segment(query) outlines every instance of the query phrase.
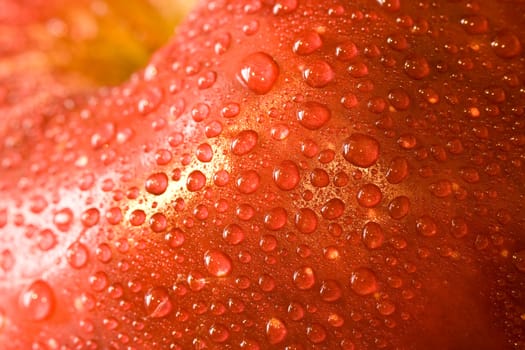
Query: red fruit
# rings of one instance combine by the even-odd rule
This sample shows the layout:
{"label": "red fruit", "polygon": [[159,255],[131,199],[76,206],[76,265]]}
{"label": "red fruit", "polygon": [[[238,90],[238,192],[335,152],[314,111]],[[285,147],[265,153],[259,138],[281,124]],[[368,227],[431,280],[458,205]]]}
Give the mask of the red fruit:
{"label": "red fruit", "polygon": [[0,344],[3,349],[200,349],[211,348],[278,349],[522,349],[525,345],[524,145],[525,87],[523,3],[359,1],[277,1],[203,1],[177,30],[176,38],[154,55],[147,67],[119,87],[101,88],[91,93],[31,101],[27,93],[1,100],[3,110],[0,150]]}

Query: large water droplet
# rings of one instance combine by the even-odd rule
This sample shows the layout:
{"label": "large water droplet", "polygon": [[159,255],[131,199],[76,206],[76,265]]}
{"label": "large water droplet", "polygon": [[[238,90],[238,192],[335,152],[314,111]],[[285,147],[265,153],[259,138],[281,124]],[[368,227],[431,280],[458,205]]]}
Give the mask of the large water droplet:
{"label": "large water droplet", "polygon": [[186,186],[189,191],[194,192],[201,190],[206,184],[206,177],[201,171],[197,170],[195,170],[188,175],[187,179]]}
{"label": "large water droplet", "polygon": [[321,38],[319,34],[315,31],[308,31],[296,39],[293,45],[293,52],[299,55],[307,55],[312,53],[321,47],[323,43]]}
{"label": "large water droplet", "polygon": [[55,298],[53,290],[47,282],[41,280],[37,280],[27,287],[20,295],[19,304],[23,312],[29,319],[37,321],[43,320],[49,317],[55,309]]}
{"label": "large water droplet", "polygon": [[271,230],[278,230],[285,226],[287,221],[287,213],[285,209],[281,207],[277,207],[272,209],[264,216],[264,221],[265,227]]}
{"label": "large water droplet", "polygon": [[148,316],[154,318],[161,318],[166,316],[172,311],[173,307],[172,303],[169,296],[168,291],[163,287],[155,287],[148,290],[144,297],[144,305]]}
{"label": "large water droplet", "polygon": [[343,293],[343,290],[340,284],[335,280],[330,279],[323,281],[320,288],[320,295],[323,300],[327,302],[334,302],[340,299]]}
{"label": "large water droplet", "polygon": [[226,326],[219,324],[214,324],[209,328],[208,333],[209,335],[211,340],[217,343],[223,343],[228,340],[228,339],[230,335],[228,328]]}
{"label": "large water droplet", "polygon": [[296,270],[293,274],[293,281],[296,287],[301,290],[306,290],[311,288],[315,285],[316,280],[314,272],[312,268],[308,266],[304,266]]}
{"label": "large water droplet", "polygon": [[343,142],[343,155],[346,160],[355,165],[361,167],[369,167],[374,164],[375,164],[379,157],[379,144],[377,140],[370,136],[356,133],[352,135]]}
{"label": "large water droplet", "polygon": [[367,222],[364,227],[362,233],[362,238],[363,242],[368,249],[376,249],[381,247],[384,240],[384,235],[383,231],[381,227],[378,223],[374,222]]}
{"label": "large water droplet", "polygon": [[324,219],[333,220],[338,218],[343,214],[345,209],[345,205],[343,201],[338,198],[334,198],[325,203],[321,209],[321,213]]}
{"label": "large water droplet", "polygon": [[257,94],[264,94],[270,91],[277,79],[279,74],[279,67],[272,57],[265,53],[261,52],[256,52],[246,57],[242,60],[238,75],[237,76],[239,81],[245,86]]}
{"label": "large water droplet", "polygon": [[323,87],[330,83],[335,78],[335,74],[332,68],[326,61],[322,60],[318,60],[306,65],[303,71],[303,77],[307,84],[312,87],[317,88]]}
{"label": "large water droplet", "polygon": [[398,196],[391,201],[388,206],[389,215],[394,219],[398,220],[401,219],[407,215],[410,209],[410,201],[408,197],[404,196]]}
{"label": "large water droplet", "polygon": [[276,185],[282,190],[288,191],[294,189],[298,184],[300,180],[300,176],[298,167],[294,162],[289,160],[284,160],[286,161],[281,162],[278,166],[274,168],[273,173],[273,179]]}
{"label": "large water droplet", "polygon": [[407,75],[412,78],[417,80],[422,79],[426,77],[430,74],[430,67],[427,61],[423,56],[418,56],[414,55],[406,58],[404,65],[404,70]]}
{"label": "large water droplet", "polygon": [[438,229],[437,225],[433,218],[427,215],[424,215],[416,219],[416,228],[417,232],[424,236],[428,237],[433,236],[437,233]]}
{"label": "large water droplet", "polygon": [[239,191],[244,194],[250,194],[255,192],[259,188],[260,180],[259,174],[254,170],[248,170],[243,172],[236,178],[236,186]]}
{"label": "large water droplet", "polygon": [[331,117],[331,113],[327,106],[323,104],[316,102],[311,101],[306,103],[297,111],[297,118],[300,124],[304,127],[311,130],[316,130],[322,127],[329,121]]}
{"label": "large water droplet", "polygon": [[252,151],[256,145],[258,140],[258,135],[255,131],[251,130],[244,130],[239,133],[232,141],[231,146],[232,153],[236,155],[244,155]]}
{"label": "large water droplet", "polygon": [[408,161],[403,157],[395,157],[391,162],[385,176],[388,182],[393,184],[397,184],[401,182],[408,176],[409,172],[409,168]]}
{"label": "large water droplet", "polygon": [[371,208],[377,206],[381,201],[382,197],[382,193],[380,189],[376,185],[372,184],[364,184],[359,190],[357,194],[357,200],[360,205],[366,208]]}
{"label": "large water droplet", "polygon": [[168,178],[166,174],[162,172],[158,173],[156,173],[151,175],[146,179],[145,183],[145,187],[146,191],[150,193],[155,195],[159,195],[165,192],[167,188],[168,184]]}
{"label": "large water droplet", "polygon": [[204,263],[207,270],[211,275],[218,277],[222,277],[226,276],[230,274],[232,269],[232,262],[229,256],[223,252],[219,250],[208,250],[204,255]]}
{"label": "large water droplet", "polygon": [[266,326],[266,331],[265,329],[267,339],[270,344],[275,345],[284,341],[288,333],[287,327],[283,321],[279,318],[273,317],[267,321]]}
{"label": "large water droplet", "polygon": [[520,55],[522,48],[519,38],[511,32],[507,31],[502,31],[496,35],[491,43],[491,46],[496,54],[497,55],[502,58],[512,58]]}
{"label": "large water droplet", "polygon": [[296,213],[295,218],[295,225],[298,230],[302,233],[307,234],[314,232],[317,228],[318,224],[318,219],[316,213],[312,210],[308,208],[302,208]]}
{"label": "large water droplet", "polygon": [[373,271],[367,268],[359,268],[352,273],[350,279],[350,286],[354,292],[360,295],[367,295],[376,292],[378,288],[377,281],[376,277]]}

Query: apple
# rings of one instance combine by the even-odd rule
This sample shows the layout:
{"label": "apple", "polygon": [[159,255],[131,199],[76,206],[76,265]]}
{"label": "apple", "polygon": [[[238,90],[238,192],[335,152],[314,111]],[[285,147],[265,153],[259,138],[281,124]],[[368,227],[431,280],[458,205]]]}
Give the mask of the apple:
{"label": "apple", "polygon": [[[3,349],[510,349],[525,347],[525,225],[524,204],[525,89],[524,24],[525,2],[500,2],[367,0],[346,2],[335,0],[210,0],[197,3],[167,44],[153,54],[146,66],[118,85],[95,86],[88,73],[62,75],[51,62],[35,72],[14,70],[22,58],[9,59],[2,76],[0,166],[0,344]],[[30,52],[32,46],[20,44],[15,52]],[[66,67],[86,66],[75,59]]]}

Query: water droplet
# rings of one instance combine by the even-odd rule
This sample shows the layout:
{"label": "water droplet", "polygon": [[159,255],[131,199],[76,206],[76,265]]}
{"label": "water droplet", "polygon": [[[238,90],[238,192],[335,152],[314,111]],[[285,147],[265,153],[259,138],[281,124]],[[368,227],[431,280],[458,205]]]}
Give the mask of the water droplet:
{"label": "water droplet", "polygon": [[314,52],[321,47],[323,43],[321,38],[319,34],[315,31],[308,31],[296,39],[293,45],[293,52],[299,55],[306,55],[310,54]]}
{"label": "water droplet", "polygon": [[389,11],[390,12],[394,12],[398,11],[401,7],[401,0],[377,0],[377,1],[381,6],[383,8]]}
{"label": "water droplet", "polygon": [[37,280],[27,287],[20,295],[19,304],[22,310],[27,317],[32,320],[39,321],[46,319],[51,315],[55,307],[55,296],[53,290],[47,282],[41,280]]}
{"label": "water droplet", "polygon": [[441,180],[434,183],[430,184],[429,189],[431,193],[435,196],[439,198],[449,197],[452,193],[452,185],[450,181],[446,180]]}
{"label": "water droplet", "polygon": [[396,157],[391,161],[385,176],[388,182],[393,184],[397,184],[401,182],[408,176],[409,172],[409,168],[408,161],[403,157]]}
{"label": "water droplet", "polygon": [[45,230],[40,231],[38,237],[38,247],[43,251],[47,251],[51,249],[56,246],[57,242],[57,238],[55,234],[52,230],[48,229],[43,229]]}
{"label": "water droplet", "polygon": [[232,269],[232,262],[229,256],[221,251],[217,250],[208,250],[204,255],[204,263],[207,270],[211,275],[218,277],[222,277],[226,276],[230,274]]}
{"label": "water droplet", "polygon": [[324,170],[319,168],[315,168],[311,173],[310,176],[310,180],[313,186],[318,187],[325,187],[329,185],[330,179],[328,173]]}
{"label": "water droplet", "polygon": [[145,309],[148,316],[154,318],[161,318],[167,316],[172,310],[173,306],[171,301],[167,290],[163,287],[155,287],[150,289],[145,293],[144,300]]}
{"label": "water droplet", "polygon": [[338,198],[334,198],[325,203],[321,209],[321,213],[324,219],[333,220],[338,218],[344,213],[345,207],[344,202]]}
{"label": "water droplet", "polygon": [[522,251],[515,252],[512,256],[512,261],[517,269],[522,272],[525,272],[525,250],[520,250]]}
{"label": "water droplet", "polygon": [[260,178],[258,174],[255,170],[248,170],[243,172],[236,178],[236,186],[239,191],[244,194],[250,194],[256,192],[259,187],[260,182]]}
{"label": "water droplet", "polygon": [[71,224],[73,220],[73,214],[72,210],[68,208],[64,208],[56,212],[53,218],[53,221],[55,225],[60,231],[67,232],[70,228]]}
{"label": "water droplet", "polygon": [[376,276],[375,276],[374,272],[367,268],[359,268],[352,273],[350,279],[350,286],[354,292],[360,295],[366,295],[371,294],[376,292],[378,288]]}
{"label": "water droplet", "polygon": [[317,323],[308,326],[306,330],[306,334],[308,338],[311,342],[315,344],[319,344],[325,341],[327,334],[326,329],[321,325]]}
{"label": "water droplet", "polygon": [[317,228],[318,224],[318,219],[316,213],[312,210],[308,208],[302,208],[296,213],[295,218],[295,225],[298,230],[302,233],[307,234],[314,232]]}
{"label": "water droplet", "polygon": [[213,157],[213,150],[211,146],[207,143],[202,143],[204,144],[200,144],[197,148],[196,153],[197,158],[200,162],[207,163],[211,161]]}
{"label": "water droplet", "polygon": [[219,324],[214,324],[209,328],[208,333],[209,335],[211,340],[216,343],[223,343],[229,339],[229,333],[228,328],[223,325]]}
{"label": "water droplet", "polygon": [[71,267],[78,269],[83,268],[87,264],[89,257],[89,252],[87,246],[79,242],[73,242],[68,248],[66,252],[66,258]]}
{"label": "water droplet", "polygon": [[336,47],[336,52],[335,50],[336,56],[337,58],[342,61],[348,61],[356,57],[359,53],[357,47],[353,42],[348,41],[343,43]]}
{"label": "water droplet", "polygon": [[405,59],[404,66],[404,70],[407,75],[412,78],[417,80],[422,79],[426,77],[430,74],[430,67],[427,61],[423,56],[417,56],[413,55],[415,56],[410,56]]}
{"label": "water droplet", "polygon": [[144,211],[140,209],[137,209],[130,213],[129,220],[129,222],[134,226],[138,226],[142,225],[145,221],[146,217],[146,215]]}
{"label": "water droplet", "polygon": [[347,70],[350,75],[351,76],[355,78],[361,78],[366,76],[369,74],[369,70],[367,65],[364,62],[358,61],[354,63],[353,63],[348,66]]}
{"label": "water droplet", "polygon": [[457,238],[461,238],[465,236],[469,233],[469,230],[468,225],[464,218],[456,217],[451,220],[450,225],[450,230],[453,236]]}
{"label": "water droplet", "polygon": [[270,292],[274,289],[276,284],[275,279],[271,276],[267,274],[265,274],[260,277],[258,282],[261,289],[262,290],[265,292]]}
{"label": "water droplet", "polygon": [[320,291],[320,295],[322,299],[326,302],[334,302],[338,300],[342,297],[343,291],[343,290],[340,284],[335,280],[330,279],[323,281],[321,284]]}
{"label": "water droplet", "polygon": [[215,82],[217,77],[217,73],[213,71],[206,71],[208,72],[201,73],[197,80],[197,85],[199,89],[206,89],[212,87]]}
{"label": "water droplet", "polygon": [[498,56],[502,58],[512,58],[520,55],[522,49],[520,41],[518,37],[512,33],[507,31],[502,31],[496,35],[491,43],[491,46],[496,54]]}
{"label": "water droplet", "polygon": [[165,192],[167,188],[168,184],[168,178],[166,174],[162,172],[158,173],[156,173],[151,175],[146,179],[145,183],[145,187],[146,191],[150,193],[155,195],[159,195]]}
{"label": "water droplet", "polygon": [[315,285],[316,280],[314,272],[312,268],[307,266],[303,266],[297,270],[293,273],[293,281],[295,285],[298,289],[303,290],[311,289]]}
{"label": "water droplet", "polygon": [[231,149],[233,154],[238,155],[244,155],[252,151],[256,145],[258,141],[258,135],[255,131],[251,130],[244,130],[239,133],[233,140],[231,144]]}
{"label": "water droplet", "polygon": [[122,218],[122,213],[120,208],[118,207],[111,207],[105,214],[105,216],[108,223],[112,225],[117,225],[121,222]]}
{"label": "water droplet", "polygon": [[424,236],[428,237],[433,236],[437,233],[438,229],[436,222],[431,217],[427,215],[423,215],[416,220],[416,228],[417,232]]}
{"label": "water droplet", "polygon": [[382,198],[382,193],[380,189],[376,185],[372,184],[364,184],[359,190],[357,194],[357,200],[360,205],[366,208],[371,208],[377,206],[381,202]]}
{"label": "water droplet", "polygon": [[167,228],[168,222],[168,221],[165,215],[161,213],[156,213],[151,216],[151,217],[149,221],[149,224],[152,231],[158,233],[163,231]]}
{"label": "water droplet", "polygon": [[408,41],[405,35],[401,33],[395,33],[388,36],[386,41],[391,48],[395,50],[400,51],[406,50],[409,46]]}
{"label": "water droplet", "polygon": [[380,314],[386,316],[388,316],[394,313],[396,309],[395,305],[392,301],[388,300],[381,300],[377,303],[376,307]]}
{"label": "water droplet", "polygon": [[187,178],[186,187],[189,191],[193,192],[200,191],[206,184],[206,177],[201,171],[197,170],[195,170],[189,174]]}
{"label": "water droplet", "polygon": [[335,78],[335,74],[332,68],[326,61],[322,60],[318,60],[306,65],[302,73],[304,79],[308,85],[312,87],[317,88],[323,87],[330,83]]}
{"label": "water droplet", "polygon": [[165,238],[165,240],[171,248],[177,248],[181,247],[184,243],[185,239],[185,235],[183,231],[179,228],[175,228],[167,233],[164,238]]}
{"label": "water droplet", "polygon": [[405,196],[398,196],[391,201],[388,206],[389,215],[394,219],[398,220],[401,219],[407,215],[410,209],[410,200]]}
{"label": "water droplet", "polygon": [[290,13],[294,11],[297,8],[298,4],[298,0],[277,0],[274,5],[272,9],[272,11],[274,15],[278,15]]}
{"label": "water droplet", "polygon": [[223,229],[222,236],[228,243],[232,245],[236,245],[240,243],[244,240],[245,236],[245,232],[239,225],[235,224],[229,224]]}
{"label": "water droplet", "polygon": [[287,222],[287,213],[285,209],[281,207],[277,207],[272,209],[267,213],[265,214],[264,219],[264,223],[265,227],[271,230],[278,230],[285,226]]}
{"label": "water droplet", "polygon": [[275,345],[280,343],[284,341],[288,333],[287,327],[283,321],[279,318],[273,317],[267,321],[266,326],[266,331],[265,329],[267,339],[270,344]]}
{"label": "water droplet", "polygon": [[298,184],[300,180],[300,176],[298,167],[294,162],[289,160],[284,160],[286,161],[281,162],[278,166],[274,168],[273,173],[273,179],[278,188],[286,191],[294,189]]}
{"label": "water droplet", "polygon": [[97,292],[100,292],[106,288],[108,283],[108,279],[107,275],[103,272],[102,271],[98,271],[89,277],[89,283],[92,289]]}
{"label": "water droplet", "polygon": [[401,111],[407,110],[410,106],[410,98],[406,91],[402,88],[395,88],[391,90],[390,90],[387,96],[388,100],[391,104],[396,110]]}
{"label": "water droplet", "polygon": [[261,52],[257,52],[248,56],[242,60],[238,75],[237,75],[239,82],[257,94],[264,94],[270,91],[277,79],[279,74],[279,67],[272,57],[265,53]]}
{"label": "water droplet", "polygon": [[378,223],[374,222],[367,222],[364,227],[362,233],[362,238],[363,242],[368,249],[376,249],[381,247],[383,243],[384,239],[384,235],[383,231],[381,227]]}
{"label": "water droplet", "polygon": [[487,32],[489,28],[489,24],[487,18],[481,15],[472,15],[466,16],[461,18],[460,23],[463,28],[467,33],[472,34],[483,34]]}
{"label": "water droplet", "polygon": [[370,136],[356,133],[352,135],[343,142],[343,155],[346,160],[355,165],[361,167],[369,167],[377,162],[379,155],[379,144],[376,139]]}
{"label": "water droplet", "polygon": [[84,227],[91,227],[95,225],[99,222],[100,214],[99,210],[95,208],[91,208],[86,210],[81,214],[81,221]]}
{"label": "water droplet", "polygon": [[297,118],[300,124],[304,127],[311,130],[316,130],[322,127],[328,122],[331,117],[331,113],[329,109],[324,105],[316,102],[311,101],[305,103],[302,108],[298,110],[297,114]]}
{"label": "water droplet", "polygon": [[97,247],[95,251],[95,254],[98,260],[104,263],[108,263],[112,258],[112,251],[110,247],[107,243],[102,243],[97,246]]}

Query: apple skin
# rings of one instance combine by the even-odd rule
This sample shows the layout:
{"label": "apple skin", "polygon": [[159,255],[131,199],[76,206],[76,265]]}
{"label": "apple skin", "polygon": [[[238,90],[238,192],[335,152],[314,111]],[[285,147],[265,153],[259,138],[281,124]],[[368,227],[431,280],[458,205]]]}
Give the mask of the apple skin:
{"label": "apple skin", "polygon": [[176,36],[152,57],[147,67],[118,87],[103,87],[89,94],[50,97],[34,105],[21,98],[19,106],[24,112],[2,120],[0,152],[0,343],[4,349],[193,349],[218,348],[271,349],[519,349],[525,347],[525,247],[524,182],[525,111],[523,2],[422,2],[285,0],[279,1],[201,1],[177,30]]}

